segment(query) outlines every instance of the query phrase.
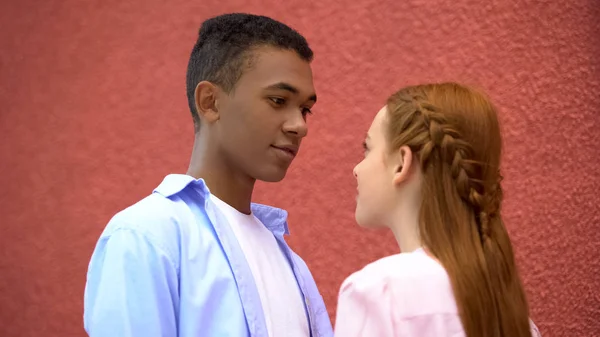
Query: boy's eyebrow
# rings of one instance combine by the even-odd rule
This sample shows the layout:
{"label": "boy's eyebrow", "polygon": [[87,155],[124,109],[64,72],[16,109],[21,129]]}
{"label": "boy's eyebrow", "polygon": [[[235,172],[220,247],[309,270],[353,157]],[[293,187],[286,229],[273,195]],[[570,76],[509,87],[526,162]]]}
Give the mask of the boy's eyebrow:
{"label": "boy's eyebrow", "polygon": [[[277,89],[281,90],[285,90],[290,92],[294,94],[299,94],[299,90],[295,87],[287,83],[283,82],[279,82],[266,87],[267,90]],[[309,97],[310,102],[311,101],[317,102],[317,98],[316,94],[314,94]]]}

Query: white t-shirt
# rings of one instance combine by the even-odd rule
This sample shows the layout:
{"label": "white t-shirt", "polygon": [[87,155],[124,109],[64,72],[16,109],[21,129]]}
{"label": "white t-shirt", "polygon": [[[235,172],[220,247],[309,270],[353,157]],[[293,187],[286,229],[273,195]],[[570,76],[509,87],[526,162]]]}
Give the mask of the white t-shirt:
{"label": "white t-shirt", "polygon": [[219,210],[227,219],[245,255],[257,286],[265,318],[269,336],[274,337],[305,337],[310,336],[308,322],[303,303],[303,298],[290,265],[272,233],[252,214],[248,215],[240,212],[211,194],[210,197]]}

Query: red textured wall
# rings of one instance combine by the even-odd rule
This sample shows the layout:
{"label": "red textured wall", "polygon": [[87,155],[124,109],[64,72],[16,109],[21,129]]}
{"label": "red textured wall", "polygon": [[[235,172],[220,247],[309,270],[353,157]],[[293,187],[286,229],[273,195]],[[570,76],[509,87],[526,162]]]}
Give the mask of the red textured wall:
{"label": "red textured wall", "polygon": [[314,73],[319,99],[306,143],[286,180],[278,185],[259,185],[256,198],[290,210],[291,244],[309,262],[333,318],[338,287],[345,277],[365,264],[397,250],[391,234],[364,231],[355,226],[353,218],[355,186],[351,170],[361,156],[360,143],[370,121],[388,94],[401,85],[429,80],[459,80],[486,88],[501,108],[506,138],[506,221],[514,242],[535,320],[545,336],[600,336],[599,257],[600,150],[600,4],[597,0],[549,1],[440,1],[274,1],[168,1],[146,0],[44,1],[2,1],[0,8],[0,336],[82,336],[82,299],[88,260],[100,233],[112,214],[145,196],[170,172],[186,172],[194,131],[185,100],[185,75],[187,59],[201,21],[210,16],[233,10],[265,13],[288,23],[306,35],[315,51]]}

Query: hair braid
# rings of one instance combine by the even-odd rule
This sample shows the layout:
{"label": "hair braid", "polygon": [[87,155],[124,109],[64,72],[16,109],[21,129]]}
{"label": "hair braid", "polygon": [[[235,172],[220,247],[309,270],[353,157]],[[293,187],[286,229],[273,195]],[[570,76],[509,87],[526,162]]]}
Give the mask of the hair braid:
{"label": "hair braid", "polygon": [[485,95],[467,87],[452,83],[443,83],[406,87],[390,96],[387,103],[387,138],[390,152],[396,151],[403,146],[408,146],[415,155],[422,171],[422,193],[418,228],[421,241],[443,265],[449,276],[464,330],[468,337],[490,336],[499,337],[530,337],[529,312],[526,296],[518,274],[511,242],[500,213],[502,199],[501,176],[499,170],[502,147],[502,141],[496,109]]}
{"label": "hair braid", "polygon": [[500,184],[501,177],[498,172],[499,177],[495,186],[486,187],[481,176],[481,169],[484,164],[471,159],[473,151],[470,144],[461,138],[460,133],[434,105],[426,101],[422,95],[412,95],[411,100],[415,107],[414,113],[421,116],[423,124],[423,132],[427,133],[426,141],[419,151],[421,167],[426,169],[432,155],[439,155],[442,162],[448,165],[460,197],[471,206],[476,217],[478,228],[482,243],[488,239],[491,232],[489,226],[491,218],[495,217],[498,213],[502,197],[502,192]]}

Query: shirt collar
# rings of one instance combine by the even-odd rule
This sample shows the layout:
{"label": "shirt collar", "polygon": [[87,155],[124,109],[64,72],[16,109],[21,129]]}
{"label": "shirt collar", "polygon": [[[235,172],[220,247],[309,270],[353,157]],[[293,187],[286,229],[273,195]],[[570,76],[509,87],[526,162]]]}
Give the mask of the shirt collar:
{"label": "shirt collar", "polygon": [[[180,192],[189,186],[197,190],[206,201],[210,193],[210,191],[202,178],[196,179],[192,176],[181,174],[170,174],[165,177],[159,186],[156,187],[153,192],[168,198]],[[288,214],[285,210],[266,205],[256,203],[252,203],[251,206],[252,213],[273,233],[282,235],[283,234],[289,235],[289,230],[287,222],[287,218]]]}

